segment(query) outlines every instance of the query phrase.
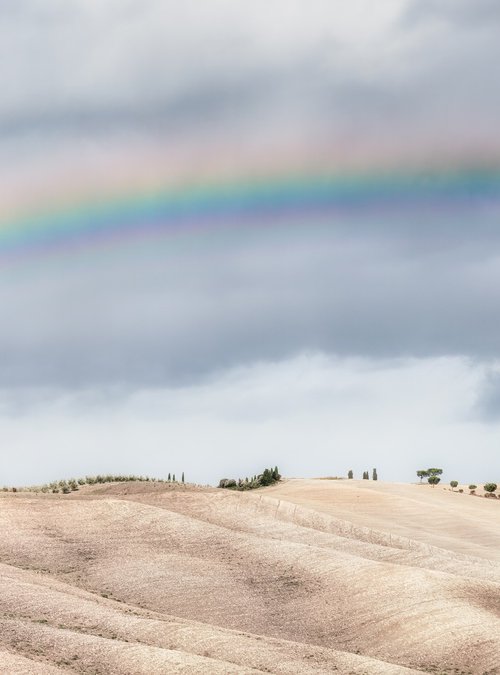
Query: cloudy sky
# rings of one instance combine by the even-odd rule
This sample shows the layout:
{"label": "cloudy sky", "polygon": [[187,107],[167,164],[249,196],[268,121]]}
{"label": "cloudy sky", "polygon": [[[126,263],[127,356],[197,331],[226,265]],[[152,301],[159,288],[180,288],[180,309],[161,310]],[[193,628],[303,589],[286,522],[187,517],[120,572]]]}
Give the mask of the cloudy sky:
{"label": "cloudy sky", "polygon": [[500,87],[500,4],[492,0],[353,0],[256,0],[244,4],[225,0],[6,0],[0,8],[0,484],[22,484],[103,471],[185,475],[203,484],[227,475],[247,475],[277,463],[286,475],[343,475],[377,467],[380,479],[412,481],[415,470],[432,464],[445,467],[445,480],[500,480]]}

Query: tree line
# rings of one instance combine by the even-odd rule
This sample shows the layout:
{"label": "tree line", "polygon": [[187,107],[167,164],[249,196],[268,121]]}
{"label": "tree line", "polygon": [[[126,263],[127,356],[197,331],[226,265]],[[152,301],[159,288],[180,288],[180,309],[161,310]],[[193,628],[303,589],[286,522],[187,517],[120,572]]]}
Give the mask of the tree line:
{"label": "tree line", "polygon": [[[422,483],[423,479],[427,477],[427,482],[433,487],[438,484],[439,484],[443,470],[438,468],[430,468],[423,470],[417,470],[416,473],[418,478],[420,478],[420,483]],[[492,482],[488,482],[483,485],[483,488],[487,496],[496,497],[495,493],[498,487],[496,483]],[[457,488],[459,484],[457,480],[451,480],[449,484],[453,492]],[[471,494],[476,494],[477,485],[471,483],[468,487]]]}
{"label": "tree line", "polygon": [[247,478],[232,479],[224,478],[219,481],[218,488],[223,488],[242,491],[254,489],[271,485],[281,480],[281,476],[277,466],[273,468],[266,468],[261,474],[255,475],[249,479]]}
{"label": "tree line", "polygon": [[[29,486],[21,488],[11,487],[3,487],[2,491],[6,492],[10,491],[14,492],[23,491],[27,492],[58,493],[67,494],[77,491],[82,485],[89,485],[122,482],[134,482],[138,481],[142,482],[179,483],[175,474],[169,473],[167,478],[159,478],[146,476],[128,475],[113,475],[111,474],[91,476],[87,476],[83,478],[61,480],[41,485]],[[180,483],[185,484],[185,474],[182,472]]]}
{"label": "tree line", "polygon": [[[372,480],[376,481],[378,478],[377,470],[375,467],[372,471]],[[369,471],[364,471],[361,477],[365,480],[369,480]],[[354,478],[354,474],[352,469],[351,468],[348,472],[348,479],[352,479]]]}

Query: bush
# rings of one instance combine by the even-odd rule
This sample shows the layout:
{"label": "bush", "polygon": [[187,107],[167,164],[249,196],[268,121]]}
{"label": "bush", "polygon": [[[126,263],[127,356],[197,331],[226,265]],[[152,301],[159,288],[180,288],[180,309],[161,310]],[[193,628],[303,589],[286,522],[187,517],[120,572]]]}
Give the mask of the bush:
{"label": "bush", "polygon": [[490,495],[494,495],[493,494],[497,489],[497,484],[493,483],[488,483],[484,485],[484,491]]}
{"label": "bush", "polygon": [[475,490],[477,489],[477,485],[471,484],[468,486],[469,490]]}
{"label": "bush", "polygon": [[236,488],[237,486],[236,480],[224,478],[219,481],[219,488]]}

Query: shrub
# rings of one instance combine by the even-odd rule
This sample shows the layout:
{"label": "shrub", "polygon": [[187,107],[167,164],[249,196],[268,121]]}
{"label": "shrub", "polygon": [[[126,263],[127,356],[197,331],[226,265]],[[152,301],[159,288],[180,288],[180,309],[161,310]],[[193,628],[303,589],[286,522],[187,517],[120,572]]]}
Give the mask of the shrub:
{"label": "shrub", "polygon": [[452,489],[452,490],[458,486],[458,481],[454,480],[452,480],[451,482],[450,480],[450,485]]}
{"label": "shrub", "polygon": [[493,483],[488,483],[484,485],[484,489],[487,494],[488,492],[488,495],[493,495],[493,494],[497,489],[497,484]]}
{"label": "shrub", "polygon": [[236,481],[237,480],[224,478],[219,481],[219,488],[228,488],[232,489],[237,487],[237,485]]}
{"label": "shrub", "polygon": [[476,490],[477,488],[477,486],[473,484],[471,484],[468,486],[469,490]]}

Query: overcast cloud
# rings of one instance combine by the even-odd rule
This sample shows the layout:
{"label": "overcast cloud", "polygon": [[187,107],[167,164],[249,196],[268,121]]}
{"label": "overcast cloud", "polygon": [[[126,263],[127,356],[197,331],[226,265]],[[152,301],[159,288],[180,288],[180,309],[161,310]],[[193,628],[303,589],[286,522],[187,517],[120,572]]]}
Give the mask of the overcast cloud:
{"label": "overcast cloud", "polygon": [[[330,465],[331,452],[347,452],[360,472],[378,456],[388,479],[409,478],[414,462],[443,463],[470,476],[467,452],[476,443],[482,464],[473,478],[482,481],[491,465],[500,416],[500,228],[500,185],[495,184],[489,197],[471,197],[445,211],[413,209],[290,219],[144,241],[133,238],[97,251],[84,249],[57,256],[26,257],[6,266],[0,249],[0,379],[4,475],[19,482],[30,465],[30,477],[101,470],[141,470],[133,456],[139,444],[145,472],[168,471],[178,448],[185,454],[184,468],[201,481],[216,479],[215,470],[254,473],[270,452],[293,473],[309,472],[302,450],[307,444],[312,473],[346,471],[345,463]],[[0,3],[0,220],[6,222],[19,211],[37,212],[71,194],[104,194],[149,184],[168,185],[190,176],[207,179],[252,177],[272,170],[327,168],[362,171],[491,168],[499,165],[500,89],[497,85],[500,56],[500,9],[494,0],[354,0],[346,2],[291,0],[230,1],[15,0]],[[218,458],[213,472],[201,448]],[[312,388],[287,380],[313,378]],[[32,461],[42,453],[44,470]]]}

